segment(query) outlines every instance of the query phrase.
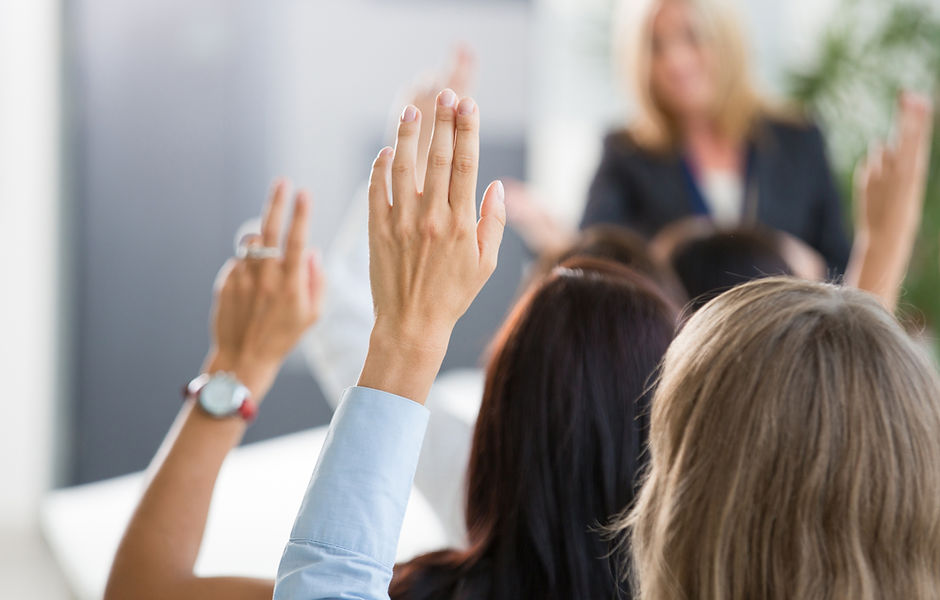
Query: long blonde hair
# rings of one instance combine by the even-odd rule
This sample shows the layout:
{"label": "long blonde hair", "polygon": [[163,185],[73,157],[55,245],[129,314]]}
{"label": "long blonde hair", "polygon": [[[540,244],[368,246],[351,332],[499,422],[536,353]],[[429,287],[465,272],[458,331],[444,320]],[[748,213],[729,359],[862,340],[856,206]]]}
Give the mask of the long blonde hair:
{"label": "long blonde hair", "polygon": [[770,278],[742,285],[713,300],[690,319],[666,354],[661,380],[652,403],[649,472],[634,510],[618,525],[625,546],[631,546],[633,574],[638,597],[647,600],[696,599],[923,599],[940,597],[940,381],[931,362],[875,299],[856,290],[786,278]]}
{"label": "long blonde hair", "polygon": [[752,81],[746,41],[735,11],[726,0],[622,0],[619,17],[615,19],[615,61],[629,83],[636,101],[637,114],[629,129],[636,142],[647,148],[660,151],[674,149],[678,146],[680,133],[677,121],[657,97],[652,85],[651,74],[653,43],[652,26],[657,7],[663,2],[682,2],[696,14],[700,38],[714,50],[719,71],[716,86],[718,94],[714,119],[720,131],[731,139],[741,140],[749,135],[758,116],[771,109],[758,93]]}

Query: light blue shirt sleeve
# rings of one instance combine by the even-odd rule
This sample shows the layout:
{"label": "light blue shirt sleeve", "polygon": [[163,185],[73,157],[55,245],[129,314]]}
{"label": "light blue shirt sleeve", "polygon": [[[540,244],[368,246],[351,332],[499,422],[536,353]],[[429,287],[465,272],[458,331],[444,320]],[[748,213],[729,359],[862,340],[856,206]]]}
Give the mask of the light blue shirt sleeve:
{"label": "light blue shirt sleeve", "polygon": [[360,600],[387,599],[399,536],[428,419],[428,411],[421,405],[405,398],[370,388],[354,387],[348,389],[335,415],[278,569],[274,599],[295,600],[353,599]]}

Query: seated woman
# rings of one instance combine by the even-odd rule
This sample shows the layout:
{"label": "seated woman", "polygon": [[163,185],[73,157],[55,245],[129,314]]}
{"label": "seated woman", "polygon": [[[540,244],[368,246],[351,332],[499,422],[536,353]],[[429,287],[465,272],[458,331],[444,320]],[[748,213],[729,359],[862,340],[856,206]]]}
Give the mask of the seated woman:
{"label": "seated woman", "polygon": [[648,384],[675,329],[675,310],[648,281],[625,268],[602,260],[572,259],[557,267],[519,302],[497,337],[471,448],[465,500],[469,549],[435,552],[397,567],[389,595],[396,599],[629,598],[608,558],[612,549],[598,526],[622,506],[632,504],[635,477],[640,467],[645,443]]}
{"label": "seated woman", "polygon": [[652,408],[650,440],[651,468],[635,509],[621,525],[640,597],[653,599],[788,598],[935,598],[940,585],[940,477],[936,465],[940,450],[940,382],[933,363],[874,298],[851,288],[772,277],[740,286],[712,301],[690,319],[669,349]]}
{"label": "seated woman", "polygon": [[[940,584],[940,481],[933,462],[940,450],[940,382],[930,362],[890,315],[914,239],[926,165],[929,113],[907,104],[898,143],[862,179],[865,230],[857,254],[856,280],[878,296],[825,284],[773,278],[747,284],[718,297],[692,318],[669,351],[653,408],[653,466],[640,503],[626,524],[634,529],[637,581],[642,598],[659,598],[933,597]],[[413,127],[403,124],[392,170],[392,152],[384,149],[374,167],[371,186],[373,281],[377,318],[362,376],[337,413],[279,569],[275,598],[387,598],[391,561],[426,419],[420,408],[435,375],[452,328],[493,268],[491,252],[502,225],[486,219],[494,201],[486,196],[475,237],[472,233],[472,197],[467,182],[413,190]]]}
{"label": "seated woman", "polygon": [[[464,505],[469,546],[426,555],[398,567],[392,591],[394,598],[453,598],[458,592],[474,598],[515,598],[630,597],[611,559],[611,546],[599,526],[632,502],[646,438],[649,382],[673,335],[677,309],[647,277],[616,263],[584,256],[611,256],[657,274],[631,236],[610,229],[588,237],[570,249],[568,260],[539,278],[514,309],[494,343],[479,418],[473,435]],[[214,351],[210,353],[204,387],[195,388],[181,415],[184,426],[168,435],[169,450],[135,516],[116,559],[107,598],[124,597],[271,597],[273,582],[195,577],[191,574],[214,481],[223,458],[244,431],[244,419],[236,417],[215,422],[208,418],[223,389],[216,383],[224,378],[236,390],[235,379],[249,388],[251,404],[260,402],[276,369],[268,357],[285,354],[318,313],[322,289],[318,265],[299,259],[303,241],[296,238],[306,227],[307,199],[299,195],[283,261],[273,258],[286,193],[284,184],[276,185],[262,221],[262,238],[245,249],[245,258],[223,268],[215,308]],[[457,124],[474,128],[458,134],[457,148],[471,144],[460,136],[475,135],[475,112],[454,115],[454,106],[439,105],[436,136],[443,136]],[[452,464],[439,470],[437,486],[463,488],[466,465]],[[410,107],[402,124],[399,156],[419,115]],[[428,177],[429,187],[440,182],[439,168]],[[487,206],[492,208],[497,188],[492,188]],[[284,338],[273,347],[264,347],[278,336]]]}
{"label": "seated woman", "polygon": [[[758,223],[790,234],[806,242],[823,256],[831,276],[844,274],[850,250],[837,191],[820,131],[803,116],[762,99],[752,81],[744,35],[729,3],[721,0],[631,0],[622,2],[624,26],[617,39],[625,79],[629,82],[635,114],[629,126],[606,137],[601,162],[592,181],[580,227],[609,222],[629,226],[649,238],[674,221],[693,215],[705,216],[723,228]],[[537,250],[565,239],[565,230],[537,208],[511,210],[511,222]],[[525,203],[525,194],[512,195],[510,203],[519,198]]]}
{"label": "seated woman", "polygon": [[[315,329],[305,336],[300,344],[312,372],[334,408],[348,385],[356,380],[367,352],[374,317],[368,285],[369,275],[367,216],[364,198],[361,206],[351,206],[341,232],[324,254],[323,264],[329,284],[325,292],[321,319]],[[445,534],[446,546],[460,550],[468,547],[465,513],[465,490],[466,468],[470,458],[474,426],[484,393],[485,373],[482,367],[443,370],[437,377],[425,403],[431,413],[414,482],[416,488],[429,503]],[[670,270],[655,263],[648,254],[645,239],[623,227],[611,225],[600,225],[583,230],[559,253],[540,257],[533,265],[522,286],[523,290],[539,282],[561,263],[571,258],[588,257],[613,261],[629,267],[658,286],[674,305],[681,306],[687,301],[680,284]],[[419,142],[418,166],[423,165],[421,148],[427,145]],[[427,123],[421,123],[421,139],[430,129]]]}

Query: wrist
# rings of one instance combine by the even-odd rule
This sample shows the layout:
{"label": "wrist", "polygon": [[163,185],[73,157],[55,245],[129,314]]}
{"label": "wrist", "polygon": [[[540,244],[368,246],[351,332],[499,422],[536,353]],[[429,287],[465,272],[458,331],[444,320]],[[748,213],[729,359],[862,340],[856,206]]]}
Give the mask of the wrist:
{"label": "wrist", "polygon": [[426,355],[435,356],[440,354],[441,358],[446,352],[453,329],[454,323],[426,321],[415,321],[378,315],[375,320],[370,337],[370,344],[375,343],[394,346],[401,351],[420,356]]}
{"label": "wrist", "polygon": [[450,331],[443,328],[428,328],[425,335],[414,335],[415,330],[389,326],[378,319],[371,335],[368,353],[359,379],[358,385],[392,393],[423,404],[440,367],[447,349]]}

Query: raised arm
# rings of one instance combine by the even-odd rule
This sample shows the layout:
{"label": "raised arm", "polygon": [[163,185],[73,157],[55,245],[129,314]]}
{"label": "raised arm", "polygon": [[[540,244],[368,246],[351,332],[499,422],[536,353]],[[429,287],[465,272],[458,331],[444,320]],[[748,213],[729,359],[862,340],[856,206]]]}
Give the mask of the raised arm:
{"label": "raised arm", "polygon": [[930,149],[932,122],[932,107],[928,98],[904,92],[899,98],[895,143],[885,146],[874,146],[866,160],[861,163],[856,174],[857,201],[856,218],[856,236],[845,282],[875,294],[890,311],[895,309],[921,221]]}
{"label": "raised arm", "polygon": [[335,598],[385,599],[391,578],[395,549],[428,415],[422,406],[446,351],[452,329],[494,270],[505,221],[504,192],[498,181],[488,187],[477,221],[475,199],[479,146],[479,112],[469,97],[458,102],[455,93],[446,89],[438,95],[426,177],[420,189],[415,175],[421,112],[412,105],[403,110],[395,149],[383,148],[373,166],[369,198],[370,276],[376,319],[358,387],[351,389],[337,411],[279,568],[275,597],[295,600]]}
{"label": "raised arm", "polygon": [[[274,582],[231,577],[199,578],[192,572],[202,540],[215,481],[227,453],[241,441],[247,421],[238,414],[212,416],[193,399],[186,400],[151,468],[153,475],[127,529],[114,560],[105,595],[106,600],[187,599],[271,599]],[[260,404],[274,380],[282,362],[301,335],[316,320],[323,284],[318,265],[304,248],[310,201],[303,191],[296,198],[283,258],[277,257],[231,260],[220,271],[216,286],[212,322],[212,347],[204,364],[203,374],[230,373],[249,390],[251,403]],[[277,249],[287,196],[286,184],[278,183],[273,189],[263,219],[261,239],[251,242],[269,252]]]}
{"label": "raised arm", "polygon": [[[363,184],[357,191],[336,233],[324,259],[324,268],[330,283],[325,295],[321,323],[301,343],[310,368],[325,394],[327,400],[335,409],[345,389],[356,381],[365,358],[374,317],[369,288],[367,213],[367,185]],[[451,53],[446,67],[420,78],[403,91],[401,104],[412,104],[423,114],[433,115],[438,93],[445,88],[452,89],[458,95],[468,95],[475,79],[476,59],[469,46],[459,45]],[[418,135],[415,170],[417,181],[424,182],[434,119],[430,118],[421,123]],[[389,136],[391,142],[397,134],[397,118],[396,126]]]}

